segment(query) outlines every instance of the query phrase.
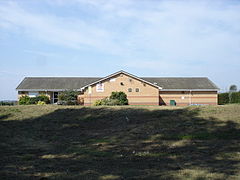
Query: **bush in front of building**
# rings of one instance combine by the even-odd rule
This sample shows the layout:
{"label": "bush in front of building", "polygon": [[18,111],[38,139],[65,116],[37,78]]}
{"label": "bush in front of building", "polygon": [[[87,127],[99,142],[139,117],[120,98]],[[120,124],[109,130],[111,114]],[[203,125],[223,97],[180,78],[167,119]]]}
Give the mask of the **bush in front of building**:
{"label": "bush in front of building", "polygon": [[105,105],[104,100],[105,99],[100,99],[102,100],[97,100],[94,102],[94,106],[98,106]]}
{"label": "bush in front of building", "polygon": [[44,95],[40,95],[36,97],[22,96],[20,97],[19,101],[19,105],[31,105],[38,104],[39,101],[46,103],[44,104],[49,104],[50,102],[50,100],[48,96]]}
{"label": "bush in front of building", "polygon": [[127,96],[124,92],[112,92],[111,96],[109,97],[104,98],[100,100],[96,100],[94,104],[96,106],[106,105],[107,106],[125,105],[128,105],[128,101]]}
{"label": "bush in front of building", "polygon": [[94,106],[113,106],[120,105],[120,103],[118,99],[111,99],[108,97],[104,98],[100,100],[97,100],[94,102]]}
{"label": "bush in front of building", "polygon": [[27,96],[23,95],[25,96],[21,96],[19,100],[19,105],[30,105],[30,98],[31,97]]}
{"label": "bush in front of building", "polygon": [[50,101],[49,97],[43,94],[40,94],[42,95],[37,96],[37,100],[38,102],[41,101],[45,103],[46,104],[50,104]]}
{"label": "bush in front of building", "polygon": [[38,100],[37,105],[45,105],[47,104],[43,101],[39,101]]}
{"label": "bush in front of building", "polygon": [[58,104],[60,105],[78,105],[77,96],[78,98],[79,92],[72,90],[67,90],[62,92],[58,95],[59,102],[58,100]]}
{"label": "bush in front of building", "polygon": [[29,102],[29,104],[37,104],[38,100],[37,101],[37,97],[30,97]]}
{"label": "bush in front of building", "polygon": [[115,101],[116,103],[120,103],[116,105],[128,105],[128,101],[127,96],[125,93],[120,91],[121,92],[112,92],[112,95],[111,93],[110,99]]}

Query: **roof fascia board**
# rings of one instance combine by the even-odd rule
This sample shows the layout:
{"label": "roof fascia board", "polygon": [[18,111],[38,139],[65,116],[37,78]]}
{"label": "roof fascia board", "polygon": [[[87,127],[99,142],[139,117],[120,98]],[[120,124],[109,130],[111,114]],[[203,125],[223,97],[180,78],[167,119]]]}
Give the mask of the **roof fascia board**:
{"label": "roof fascia board", "polygon": [[220,89],[163,89],[160,91],[217,91]]}
{"label": "roof fascia board", "polygon": [[162,87],[156,85],[150,82],[140,78],[132,74],[128,73],[124,71],[119,71],[117,72],[112,74],[101,79],[99,79],[99,80],[84,86],[84,87],[81,88],[82,90],[89,86],[91,86],[95,84],[110,78],[117,75],[122,73],[134,78],[146,83],[151,85],[160,89],[162,89]]}
{"label": "roof fascia board", "polygon": [[[70,90],[70,89],[15,89],[18,91],[63,91]],[[77,91],[81,91],[81,89],[71,89],[72,90]]]}

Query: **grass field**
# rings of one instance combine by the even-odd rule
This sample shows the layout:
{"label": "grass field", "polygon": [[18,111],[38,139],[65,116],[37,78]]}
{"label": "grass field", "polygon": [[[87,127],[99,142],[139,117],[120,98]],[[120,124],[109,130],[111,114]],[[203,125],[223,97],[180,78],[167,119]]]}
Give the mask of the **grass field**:
{"label": "grass field", "polygon": [[104,179],[176,179],[240,179],[240,105],[209,106],[178,108],[168,107],[89,107],[44,105],[46,106],[24,106],[0,107],[0,179]]}

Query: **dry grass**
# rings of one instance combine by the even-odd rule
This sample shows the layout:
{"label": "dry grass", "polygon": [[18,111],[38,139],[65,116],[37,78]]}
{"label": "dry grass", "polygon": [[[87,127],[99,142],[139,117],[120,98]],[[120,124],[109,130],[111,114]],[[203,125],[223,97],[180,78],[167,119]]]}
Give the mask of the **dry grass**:
{"label": "dry grass", "polygon": [[175,107],[90,107],[45,105],[47,106],[24,106],[0,107],[0,153],[1,157],[0,164],[0,179],[121,179],[240,179],[240,105],[212,106],[190,107],[183,108]]}

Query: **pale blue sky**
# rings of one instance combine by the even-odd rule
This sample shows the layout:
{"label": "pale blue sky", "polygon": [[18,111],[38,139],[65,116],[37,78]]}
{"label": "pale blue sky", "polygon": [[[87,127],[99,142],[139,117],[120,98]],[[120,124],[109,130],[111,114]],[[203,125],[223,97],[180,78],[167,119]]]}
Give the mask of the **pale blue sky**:
{"label": "pale blue sky", "polygon": [[40,0],[0,0],[0,100],[16,99],[16,87],[25,76],[105,76],[122,69],[138,76],[181,77],[207,76],[213,81],[224,91],[232,84],[236,84],[240,89],[240,0],[203,0],[199,1],[179,0]]}

